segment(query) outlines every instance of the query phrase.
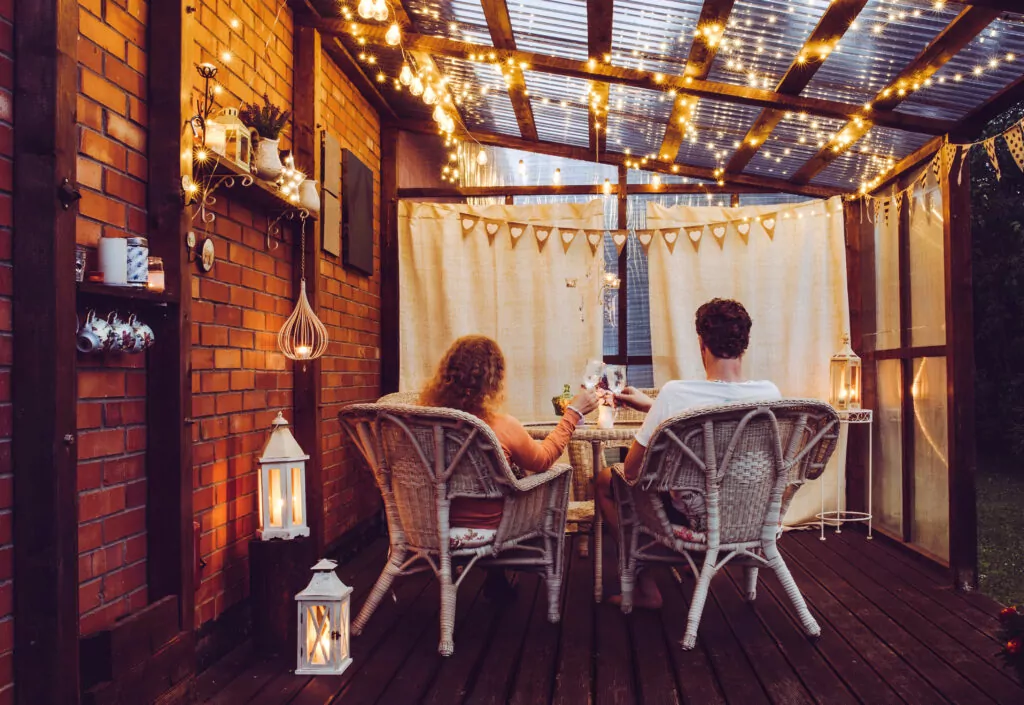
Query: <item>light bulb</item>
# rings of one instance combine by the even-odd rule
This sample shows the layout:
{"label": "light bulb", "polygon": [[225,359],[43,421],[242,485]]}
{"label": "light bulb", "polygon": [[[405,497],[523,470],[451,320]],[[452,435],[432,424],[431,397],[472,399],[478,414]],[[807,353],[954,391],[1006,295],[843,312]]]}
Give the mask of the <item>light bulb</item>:
{"label": "light bulb", "polygon": [[389,12],[386,0],[374,0],[372,13],[375,20],[383,22],[387,20]]}
{"label": "light bulb", "polygon": [[610,180],[606,178],[603,185],[603,192],[606,196],[611,193],[611,185]]}
{"label": "light bulb", "polygon": [[402,67],[400,71],[399,78],[400,83],[406,86],[410,85],[413,79],[413,74],[411,68],[408,63],[403,63]]}
{"label": "light bulb", "polygon": [[488,158],[487,154],[485,150],[482,149],[478,152],[476,160],[479,165],[482,166],[486,165],[488,162]]}
{"label": "light bulb", "polygon": [[437,100],[437,95],[431,84],[428,83],[425,88],[422,96],[423,102],[427,105],[433,105]]}
{"label": "light bulb", "polygon": [[561,183],[561,174],[560,169],[556,168],[553,175],[553,183],[557,185]]}
{"label": "light bulb", "polygon": [[443,125],[446,115],[444,108],[439,103],[434,109],[432,116],[435,122],[439,124],[439,125]]}
{"label": "light bulb", "polygon": [[653,187],[657,189],[661,187],[662,181],[660,175],[656,174],[652,178],[652,183]]}
{"label": "light bulb", "polygon": [[424,92],[424,84],[419,76],[414,76],[411,82],[410,87],[410,92],[415,96],[420,97]]}
{"label": "light bulb", "polygon": [[518,164],[518,170],[521,175],[525,175],[526,171],[525,162],[521,159]]}
{"label": "light bulb", "polygon": [[308,358],[312,351],[311,347],[307,345],[298,345],[295,350],[296,357],[300,359],[304,359]]}
{"label": "light bulb", "polygon": [[392,23],[385,35],[385,40],[388,45],[393,46],[397,46],[401,41],[401,31],[399,25],[396,23]]}
{"label": "light bulb", "polygon": [[360,17],[364,19],[371,19],[374,14],[374,0],[360,0],[357,10]]}

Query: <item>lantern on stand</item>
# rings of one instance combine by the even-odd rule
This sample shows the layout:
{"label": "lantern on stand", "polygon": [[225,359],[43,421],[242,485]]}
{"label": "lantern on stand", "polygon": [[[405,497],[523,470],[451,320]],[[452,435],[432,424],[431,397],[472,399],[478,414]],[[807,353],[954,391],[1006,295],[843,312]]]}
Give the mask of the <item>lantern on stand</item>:
{"label": "lantern on stand", "polygon": [[337,675],[343,673],[352,662],[350,651],[349,630],[351,587],[345,585],[335,574],[336,562],[323,558],[312,568],[314,574],[308,586],[295,596],[298,608],[298,655],[295,673],[299,675]]}
{"label": "lantern on stand", "polygon": [[258,534],[264,541],[276,538],[290,539],[300,536],[309,536],[309,528],[306,523],[305,500],[305,465],[309,457],[301,448],[288,428],[288,423],[279,412],[273,423],[273,430],[265,445],[260,458],[259,509],[260,526]]}
{"label": "lantern on stand", "polygon": [[843,348],[831,358],[830,371],[830,392],[829,403],[838,411],[856,410],[861,408],[861,360],[851,348],[849,335],[843,337]]}
{"label": "lantern on stand", "polygon": [[238,108],[226,107],[221,110],[219,114],[206,122],[205,142],[207,147],[228,160],[247,173],[250,171],[251,145],[251,129],[240,120]]}

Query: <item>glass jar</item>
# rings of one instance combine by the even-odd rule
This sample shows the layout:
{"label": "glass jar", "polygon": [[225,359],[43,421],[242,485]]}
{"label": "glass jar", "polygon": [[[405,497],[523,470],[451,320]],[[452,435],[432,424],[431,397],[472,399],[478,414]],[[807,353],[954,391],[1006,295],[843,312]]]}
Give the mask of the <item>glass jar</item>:
{"label": "glass jar", "polygon": [[552,401],[556,415],[560,416],[564,414],[567,406],[572,399],[571,389],[569,384],[565,384],[563,388],[562,394],[553,398]]}
{"label": "glass jar", "polygon": [[144,287],[148,285],[148,239],[140,237],[128,237],[127,242],[127,281],[130,286]]}
{"label": "glass jar", "polygon": [[147,287],[150,291],[161,292],[165,291],[165,273],[163,261],[161,257],[148,257],[148,280]]}

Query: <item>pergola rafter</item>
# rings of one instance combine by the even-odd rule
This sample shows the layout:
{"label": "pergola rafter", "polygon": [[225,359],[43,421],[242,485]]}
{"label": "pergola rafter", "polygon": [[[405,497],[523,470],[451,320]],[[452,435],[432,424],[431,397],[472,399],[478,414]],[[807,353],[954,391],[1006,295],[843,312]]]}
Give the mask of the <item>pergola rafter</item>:
{"label": "pergola rafter", "polygon": [[[736,0],[705,0],[697,25],[698,31],[693,40],[684,72],[684,77],[703,80],[707,79],[734,4]],[[676,96],[659,153],[661,161],[674,162],[677,157],[684,134],[684,126],[696,108],[696,103],[685,96]]]}
{"label": "pergola rafter", "polygon": [[[1000,14],[1000,10],[980,7],[965,7],[951,23],[921,51],[915,59],[891,81],[889,85],[877,94],[872,102],[874,112],[892,110],[913,93],[914,88],[921,85],[990,25]],[[791,178],[794,183],[806,184],[869,132],[877,121],[866,118],[855,118],[837,132],[821,150],[801,167]]]}
{"label": "pergola rafter", "polygon": [[[614,7],[614,0],[587,0],[588,44],[588,52],[593,62],[604,62],[606,56],[611,54]],[[609,90],[609,84],[603,81],[596,81],[592,84],[588,116],[588,122],[590,149],[595,155],[605,151],[607,137],[607,117]],[[601,110],[605,111],[605,119],[601,121]]]}
{"label": "pergola rafter", "polygon": [[[537,139],[538,135],[534,121],[533,113],[522,69],[515,63],[506,68],[508,94],[516,116],[521,135],[526,139]],[[516,45],[506,0],[481,0],[487,24],[494,47],[503,50],[516,50]]]}
{"label": "pergola rafter", "polygon": [[[406,49],[471,61],[488,61],[491,55],[509,58],[538,72],[635,87],[662,92],[674,89],[680,94],[766,108],[773,108],[844,120],[868,117],[878,125],[932,135],[946,134],[955,123],[881,109],[865,110],[864,106],[822,99],[783,95],[776,92],[751,87],[679,76],[666,76],[598,61],[587,62],[520,50],[499,51],[492,47],[437,36],[409,33],[402,39]],[[376,45],[385,45],[385,27],[324,18],[312,22],[323,34],[356,36]],[[298,18],[300,24],[305,20]]]}
{"label": "pergola rafter", "polygon": [[[802,47],[775,89],[778,94],[799,95],[811,80],[866,4],[868,0],[836,0],[828,8]],[[726,171],[733,173],[742,172],[784,117],[785,112],[774,109],[765,109],[754,122],[740,146],[727,163]]]}

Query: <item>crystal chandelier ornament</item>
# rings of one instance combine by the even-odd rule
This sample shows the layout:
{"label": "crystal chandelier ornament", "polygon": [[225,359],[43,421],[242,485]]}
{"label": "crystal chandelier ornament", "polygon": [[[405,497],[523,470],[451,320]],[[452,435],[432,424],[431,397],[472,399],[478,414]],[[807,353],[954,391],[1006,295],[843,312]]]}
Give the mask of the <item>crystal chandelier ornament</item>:
{"label": "crystal chandelier ornament", "polygon": [[278,345],[283,354],[291,360],[313,360],[322,356],[327,350],[329,339],[327,329],[314,312],[309,303],[306,293],[305,266],[305,220],[304,216],[301,220],[301,268],[300,293],[294,310],[278,333]]}

